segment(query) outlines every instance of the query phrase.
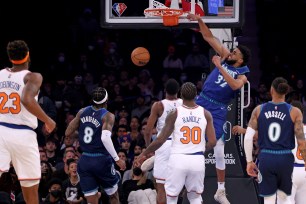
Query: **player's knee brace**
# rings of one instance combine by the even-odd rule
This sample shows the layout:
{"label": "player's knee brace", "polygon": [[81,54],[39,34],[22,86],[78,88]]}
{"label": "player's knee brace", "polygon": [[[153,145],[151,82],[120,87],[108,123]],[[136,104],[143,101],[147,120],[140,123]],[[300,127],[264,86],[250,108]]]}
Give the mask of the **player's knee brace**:
{"label": "player's knee brace", "polygon": [[199,194],[195,192],[189,192],[187,193],[187,197],[188,199],[190,204],[197,204],[202,203],[202,199],[201,194]]}
{"label": "player's knee brace", "polygon": [[220,140],[218,140],[217,144],[214,148],[214,153],[216,161],[216,168],[222,170],[226,169],[225,168],[225,164],[224,151],[224,142]]}
{"label": "player's knee brace", "polygon": [[23,187],[31,187],[35,185],[39,184],[39,180],[22,180],[24,181],[20,181],[20,185]]}

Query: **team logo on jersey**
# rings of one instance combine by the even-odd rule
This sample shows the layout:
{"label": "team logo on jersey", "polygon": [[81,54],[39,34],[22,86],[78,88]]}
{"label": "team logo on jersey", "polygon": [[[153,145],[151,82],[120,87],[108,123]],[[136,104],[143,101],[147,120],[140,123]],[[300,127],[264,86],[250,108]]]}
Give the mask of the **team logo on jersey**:
{"label": "team logo on jersey", "polygon": [[119,17],[123,14],[127,7],[124,3],[114,3],[112,7],[112,8],[116,13],[118,17],[119,15]]}
{"label": "team logo on jersey", "polygon": [[277,106],[275,106],[275,110],[277,110]]}

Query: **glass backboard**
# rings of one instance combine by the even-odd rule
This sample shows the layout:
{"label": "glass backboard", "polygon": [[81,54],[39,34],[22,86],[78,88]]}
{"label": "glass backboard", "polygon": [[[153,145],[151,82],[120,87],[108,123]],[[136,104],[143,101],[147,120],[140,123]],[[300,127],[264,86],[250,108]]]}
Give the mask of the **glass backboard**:
{"label": "glass backboard", "polygon": [[169,7],[170,8],[182,9],[185,13],[179,17],[179,24],[173,27],[184,28],[197,28],[199,24],[195,21],[189,21],[185,16],[190,12],[199,14],[210,28],[238,28],[242,27],[244,20],[244,0],[101,0],[101,26],[104,28],[133,28],[137,29],[144,28],[167,28],[163,24],[162,17],[151,17],[145,16],[144,11],[145,9]]}

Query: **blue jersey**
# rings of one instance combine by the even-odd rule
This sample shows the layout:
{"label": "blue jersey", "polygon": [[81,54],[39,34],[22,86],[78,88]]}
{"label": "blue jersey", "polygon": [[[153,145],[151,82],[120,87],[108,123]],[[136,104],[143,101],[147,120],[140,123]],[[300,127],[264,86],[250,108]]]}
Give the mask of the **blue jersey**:
{"label": "blue jersey", "polygon": [[[220,72],[218,68],[214,68],[210,74],[208,76],[202,88],[201,95],[205,95],[209,98],[213,99],[218,102],[220,102],[224,104],[228,104],[230,101],[235,95],[236,91],[233,91],[226,81],[223,76]],[[236,68],[225,63],[223,63],[222,66],[234,79],[237,79],[238,75],[244,75],[249,72],[249,68],[246,66]]]}
{"label": "blue jersey", "polygon": [[261,105],[260,114],[258,118],[258,136],[259,134],[258,141],[259,147],[262,151],[263,149],[267,150],[290,150],[294,149],[295,145],[294,124],[291,118],[290,113],[292,106],[286,102],[278,103],[269,102]]}
{"label": "blue jersey", "polygon": [[92,107],[93,106],[88,106],[84,108],[84,110],[80,116],[79,137],[80,148],[81,148],[83,152],[90,153],[101,153],[106,155],[110,155],[106,149],[101,140],[102,129],[103,123],[102,124],[102,119],[107,112],[108,112],[106,109],[102,108],[97,110]]}

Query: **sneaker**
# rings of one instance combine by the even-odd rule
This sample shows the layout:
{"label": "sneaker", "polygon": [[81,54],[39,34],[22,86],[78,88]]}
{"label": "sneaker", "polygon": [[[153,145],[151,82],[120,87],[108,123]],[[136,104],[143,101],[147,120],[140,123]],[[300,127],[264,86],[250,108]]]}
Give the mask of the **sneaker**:
{"label": "sneaker", "polygon": [[216,192],[215,196],[214,194],[214,199],[221,204],[230,204],[230,203],[226,197],[225,189],[218,189]]}

